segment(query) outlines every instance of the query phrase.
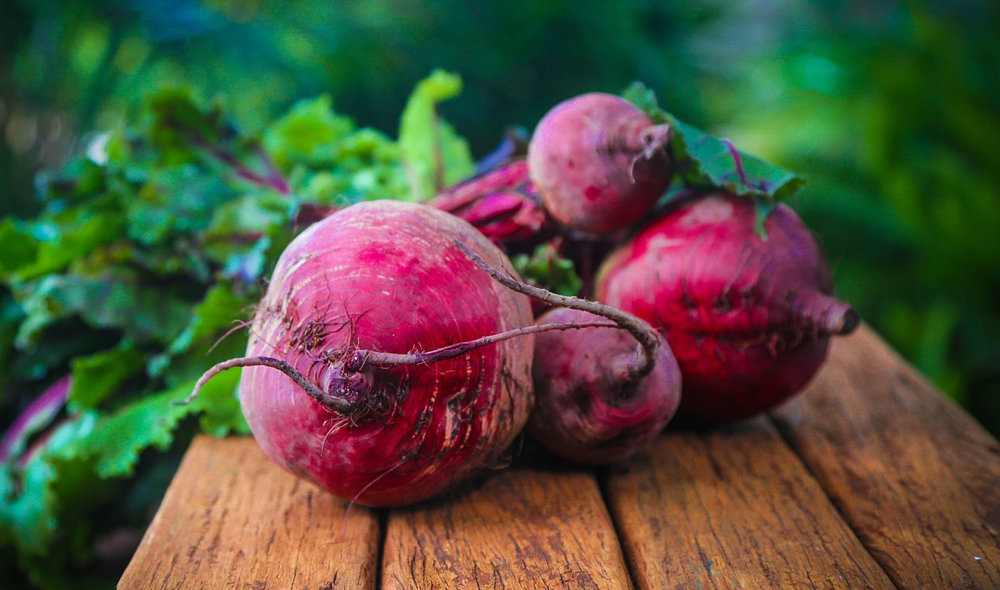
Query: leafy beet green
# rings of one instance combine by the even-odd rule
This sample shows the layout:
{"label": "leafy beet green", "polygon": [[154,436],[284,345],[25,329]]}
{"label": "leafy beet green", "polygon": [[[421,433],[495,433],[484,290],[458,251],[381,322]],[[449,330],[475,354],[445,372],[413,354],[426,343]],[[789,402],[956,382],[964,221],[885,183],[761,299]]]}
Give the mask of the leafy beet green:
{"label": "leafy beet green", "polygon": [[[231,120],[222,101],[203,101],[187,88],[163,89],[148,98],[142,121],[96,138],[62,169],[39,176],[40,215],[32,219],[0,218],[0,417],[0,432],[14,425],[15,416],[26,413],[15,442],[0,462],[0,551],[12,556],[0,560],[0,579],[13,579],[5,569],[16,567],[35,585],[48,588],[78,588],[77,568],[93,565],[92,540],[117,526],[145,527],[149,508],[163,493],[164,479],[136,475],[171,468],[184,444],[198,431],[218,435],[247,430],[235,393],[237,374],[222,376],[189,407],[170,405],[188,394],[206,367],[246,350],[246,321],[280,252],[302,228],[297,216],[301,209],[334,207],[374,199],[410,200],[473,172],[466,144],[437,113],[437,103],[458,93],[460,79],[438,71],[416,89],[402,119],[398,141],[334,112],[329,97],[302,101],[265,128],[247,133]],[[68,384],[62,403],[41,414],[29,402],[56,382]],[[143,506],[122,514],[108,506],[122,497],[145,498]]]}
{"label": "leafy beet green", "polygon": [[722,189],[737,195],[752,198],[758,207],[758,227],[762,228],[763,219],[773,210],[777,203],[794,195],[805,183],[805,178],[738,149],[728,140],[718,138],[680,121],[659,106],[654,92],[639,82],[631,85],[623,94],[624,98],[639,107],[657,123],[668,123],[674,127],[674,133],[670,145],[671,156],[677,167],[675,182],[672,193],[686,188],[706,192]]}

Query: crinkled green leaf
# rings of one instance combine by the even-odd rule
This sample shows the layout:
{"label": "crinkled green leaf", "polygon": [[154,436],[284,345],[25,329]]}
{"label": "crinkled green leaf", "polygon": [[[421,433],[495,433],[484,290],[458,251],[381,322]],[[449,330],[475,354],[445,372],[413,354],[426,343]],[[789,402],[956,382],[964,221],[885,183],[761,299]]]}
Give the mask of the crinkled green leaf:
{"label": "crinkled green leaf", "polygon": [[183,165],[154,172],[145,186],[135,194],[130,196],[124,206],[128,221],[128,236],[141,244],[151,245],[164,244],[172,233],[195,233],[208,227],[217,208],[240,194],[222,178],[216,175],[209,175],[193,165]]}
{"label": "crinkled green leaf", "polygon": [[0,277],[15,282],[31,281],[49,273],[62,271],[73,262],[89,255],[97,248],[121,237],[122,229],[122,217],[110,207],[111,199],[100,199],[84,207],[72,208],[60,213],[38,219],[28,224],[4,223],[0,228],[5,252],[8,238],[13,251],[0,255]]}
{"label": "crinkled green leaf", "polygon": [[148,131],[150,142],[159,154],[158,162],[166,164],[165,168],[196,162],[209,165],[231,180],[240,180],[287,194],[289,187],[257,136],[240,133],[233,123],[227,119],[221,103],[217,101],[207,105],[197,97],[191,89],[180,87],[163,88],[150,97],[148,103],[154,117]]}
{"label": "crinkled green leaf", "polygon": [[327,94],[313,99],[300,101],[286,114],[271,125],[264,134],[264,145],[279,168],[286,171],[291,169],[293,163],[302,163],[312,165],[334,161],[334,150],[339,141],[354,130],[354,124],[349,118],[337,115],[332,108],[332,100]]}
{"label": "crinkled green leaf", "polygon": [[[201,235],[204,253],[217,264],[223,265],[225,276],[238,276],[247,283],[255,282],[263,273],[270,244],[269,236],[289,232],[296,203],[272,193],[252,193],[221,205],[215,211],[209,226]],[[253,258],[254,268],[246,268],[246,257]]]}
{"label": "crinkled green leaf", "polygon": [[61,319],[76,315],[95,328],[120,328],[136,342],[155,340],[167,342],[177,336],[186,324],[190,313],[190,304],[183,299],[181,286],[152,283],[135,271],[123,269],[113,269],[96,276],[69,275],[49,275],[40,280],[16,289],[15,294],[27,315],[18,332],[16,343],[20,349],[29,349],[36,345],[44,329]]}
{"label": "crinkled green leaf", "polygon": [[737,195],[754,198],[760,213],[758,220],[760,229],[766,216],[780,200],[790,198],[804,185],[805,179],[801,176],[738,150],[729,142],[706,133],[690,125],[681,122],[658,106],[654,92],[638,82],[631,85],[624,93],[624,97],[648,114],[654,121],[669,123],[675,131],[670,143],[671,156],[676,164],[678,177],[684,186],[703,190],[724,189]]}
{"label": "crinkled green leaf", "polygon": [[37,177],[37,183],[44,192],[50,201],[50,205],[62,208],[85,202],[103,193],[107,187],[107,169],[88,158],[78,158],[69,161],[64,167],[55,172],[42,171]]}
{"label": "crinkled green leaf", "polygon": [[141,372],[145,366],[145,355],[128,339],[123,339],[115,348],[90,355],[75,358],[71,363],[72,383],[69,393],[69,400],[77,407],[87,409],[97,408],[102,402],[115,393],[125,380]]}
{"label": "crinkled green leaf", "polygon": [[32,461],[20,474],[14,475],[15,466],[11,463],[0,464],[0,523],[0,545],[14,545],[22,553],[36,554],[44,552],[57,527],[57,519],[52,508],[54,500],[50,485],[57,475],[55,469],[46,461]]}
{"label": "crinkled green leaf", "polygon": [[198,159],[197,150],[204,145],[230,139],[231,131],[227,126],[221,104],[217,102],[206,106],[191,88],[179,87],[167,87],[159,90],[147,98],[148,109],[153,116],[149,134],[150,139],[160,155],[161,161],[170,166]]}
{"label": "crinkled green leaf", "polygon": [[[43,556],[59,530],[61,511],[84,510],[101,491],[91,485],[93,478],[88,476],[89,466],[74,462],[54,462],[55,456],[91,434],[97,414],[85,413],[60,425],[45,442],[45,448],[37,452],[22,466],[12,462],[0,464],[0,537],[5,544],[12,544],[27,556]],[[56,486],[65,490],[76,490],[74,498],[60,498]]]}
{"label": "crinkled green leaf", "polygon": [[140,466],[156,465],[164,456],[144,450],[168,448],[178,436],[191,436],[195,413],[203,433],[248,432],[234,392],[238,370],[217,375],[190,407],[173,406],[169,402],[186,396],[204,371],[217,362],[245,354],[247,331],[234,322],[248,320],[262,281],[297,230],[294,217],[304,203],[339,206],[370,199],[430,197],[442,183],[452,183],[473,173],[472,161],[464,141],[437,114],[437,103],[459,93],[460,80],[443,72],[432,75],[415,90],[396,141],[374,129],[360,128],[332,110],[328,98],[305,102],[265,131],[263,143],[256,135],[243,133],[227,119],[221,103],[206,103],[185,89],[165,89],[149,99],[148,125],[110,133],[98,158],[78,157],[57,174],[47,175],[38,183],[44,213],[33,220],[0,220],[0,277],[14,296],[0,292],[4,313],[0,328],[0,376],[18,387],[48,378],[70,364],[76,383],[69,415],[25,466],[0,465],[0,551],[13,547],[22,568],[37,582],[54,580],[78,560],[101,524],[96,520]]}
{"label": "crinkled green leaf", "polygon": [[204,300],[194,309],[190,322],[183,332],[171,343],[166,352],[156,358],[149,368],[151,375],[163,378],[168,386],[174,386],[195,380],[216,363],[245,354],[247,342],[247,330],[244,325],[249,318],[258,295],[238,294],[228,283],[219,283],[209,291]]}
{"label": "crinkled green leaf", "polygon": [[208,383],[193,403],[182,406],[172,404],[187,397],[193,386],[192,382],[140,399],[111,414],[105,414],[92,410],[82,412],[56,429],[46,443],[45,447],[21,468],[12,463],[0,464],[0,543],[14,545],[27,555],[42,555],[66,522],[72,521],[103,501],[118,488],[101,484],[99,480],[131,476],[142,452],[150,448],[165,450],[172,445],[179,422],[187,416],[200,413],[212,433],[219,435],[232,431],[247,432],[234,391],[240,372],[232,371],[219,375]]}
{"label": "crinkled green leaf", "polygon": [[[193,403],[182,406],[172,404],[183,399],[193,390],[194,382],[188,382],[155,395],[145,397],[124,407],[113,414],[100,417],[95,423],[93,432],[67,452],[77,456],[93,456],[96,460],[96,473],[103,478],[128,476],[132,474],[141,452],[150,447],[162,450],[167,449],[173,441],[175,430],[180,420],[188,415],[203,412],[217,420],[232,420],[234,408],[239,408],[234,392],[239,376],[238,370],[222,373],[208,382]],[[232,425],[237,429],[242,429],[242,425]]]}
{"label": "crinkled green leaf", "polygon": [[0,280],[6,280],[10,274],[34,261],[37,255],[38,245],[36,240],[30,235],[26,223],[11,217],[0,220],[0,258]]}
{"label": "crinkled green leaf", "polygon": [[245,319],[253,301],[246,297],[238,295],[226,283],[220,283],[209,290],[202,302],[195,307],[190,321],[185,329],[168,347],[168,353],[175,355],[184,353],[199,345],[214,344],[215,340],[236,325],[240,321]]}
{"label": "crinkled green leaf", "polygon": [[577,295],[582,285],[582,281],[575,271],[572,261],[560,256],[554,247],[549,244],[543,244],[538,246],[531,255],[525,254],[516,255],[512,260],[515,270],[526,280],[530,283],[562,295],[573,296]]}
{"label": "crinkled green leaf", "polygon": [[472,175],[476,169],[468,145],[438,113],[438,104],[459,94],[461,90],[461,79],[456,75],[437,69],[429,77],[419,82],[410,97],[401,118],[399,144],[411,175],[415,200],[425,200],[434,196],[444,187],[458,182]]}

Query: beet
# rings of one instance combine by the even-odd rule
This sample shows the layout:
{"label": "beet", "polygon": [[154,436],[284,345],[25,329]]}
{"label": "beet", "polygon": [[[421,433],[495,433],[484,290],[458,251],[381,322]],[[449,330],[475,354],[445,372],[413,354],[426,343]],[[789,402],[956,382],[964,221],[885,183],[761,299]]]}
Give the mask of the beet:
{"label": "beet", "polygon": [[[628,377],[629,366],[638,358],[635,337],[625,330],[618,329],[591,329],[568,332],[544,332],[536,336],[533,376],[536,389],[536,404],[528,423],[528,432],[553,453],[578,463],[591,464],[607,464],[625,460],[660,433],[676,412],[681,396],[681,373],[669,347],[660,335],[654,364],[646,375],[635,378]],[[583,311],[563,307],[550,310],[538,319],[537,324],[594,322],[602,317]]]}
{"label": "beet", "polygon": [[792,210],[780,204],[765,221],[766,238],[755,232],[756,210],[753,199],[718,193],[684,199],[675,203],[607,258],[598,272],[597,299],[647,320],[665,335],[677,359],[683,378],[683,393],[678,415],[689,421],[714,422],[744,419],[774,407],[803,389],[825,360],[830,335],[850,333],[859,323],[859,316],[849,305],[832,298],[831,273],[809,232]]}
{"label": "beet", "polygon": [[543,117],[533,133],[528,146],[528,170],[543,204],[552,217],[569,228],[595,235],[611,233],[628,227],[647,214],[667,189],[673,174],[673,165],[665,150],[673,132],[669,125],[657,125],[641,110],[618,96],[601,93],[586,93],[558,104]]}
{"label": "beet", "polygon": [[579,463],[604,464],[625,460],[659,433],[675,414],[680,396],[680,373],[666,341],[647,322],[598,302],[556,294],[522,282],[491,267],[474,253],[465,253],[500,284],[556,307],[545,313],[533,327],[536,338],[533,374],[537,404],[529,420],[529,429],[533,436],[555,454]]}
{"label": "beet", "polygon": [[455,244],[458,240],[493,265],[511,268],[505,256],[478,231],[459,219],[424,205],[380,201],[354,205],[317,221],[294,240],[281,255],[253,322],[246,357],[217,365],[202,378],[202,383],[220,370],[243,365],[239,399],[253,434],[267,455],[285,469],[337,495],[368,505],[392,506],[413,503],[436,495],[496,460],[523,428],[532,405],[531,366],[533,336],[529,335],[433,359],[419,354],[531,324],[533,320],[527,297],[499,286],[469,260]]}

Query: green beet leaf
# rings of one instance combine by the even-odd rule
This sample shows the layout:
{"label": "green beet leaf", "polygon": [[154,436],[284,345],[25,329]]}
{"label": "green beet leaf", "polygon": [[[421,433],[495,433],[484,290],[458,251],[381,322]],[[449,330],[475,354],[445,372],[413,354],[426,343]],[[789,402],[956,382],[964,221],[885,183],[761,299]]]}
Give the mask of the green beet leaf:
{"label": "green beet leaf", "polygon": [[623,94],[624,98],[644,111],[657,123],[669,123],[675,131],[670,143],[671,155],[677,166],[678,183],[670,191],[676,193],[687,188],[705,192],[718,189],[754,199],[758,209],[758,231],[762,231],[764,220],[777,203],[794,195],[805,184],[805,178],[801,176],[739,150],[728,140],[718,138],[678,120],[659,106],[654,92],[636,81]]}
{"label": "green beet leaf", "polygon": [[408,170],[412,175],[413,200],[426,200],[432,198],[443,188],[469,177],[474,173],[475,167],[468,145],[438,113],[438,104],[459,94],[461,90],[461,78],[442,70],[435,70],[429,77],[419,82],[409,99],[401,118],[399,141]]}
{"label": "green beet leaf", "polygon": [[44,329],[64,318],[78,316],[95,328],[118,328],[135,341],[140,343],[152,340],[168,342],[178,335],[188,320],[191,306],[183,297],[182,286],[153,283],[136,271],[123,268],[113,268],[99,275],[49,275],[42,279],[15,289],[15,295],[28,315],[18,330],[16,343],[20,349],[29,349],[37,345]]}
{"label": "green beet leaf", "polygon": [[582,281],[576,272],[572,261],[560,256],[552,245],[546,243],[538,246],[530,255],[522,253],[515,256],[511,261],[516,271],[529,283],[563,295],[576,296],[582,286]]}
{"label": "green beet leaf", "polygon": [[239,371],[219,374],[203,388],[199,397],[188,405],[173,405],[189,394],[194,385],[193,381],[135,401],[110,414],[89,410],[75,415],[53,431],[43,448],[37,451],[23,467],[10,463],[0,464],[0,544],[11,544],[27,555],[42,555],[70,529],[69,524],[80,520],[120,490],[120,483],[113,480],[132,476],[141,455],[146,449],[167,450],[174,442],[181,419],[199,413],[212,434],[223,435],[229,432],[245,433],[247,429],[234,394]]}
{"label": "green beet leaf", "polygon": [[304,100],[295,104],[289,112],[269,126],[264,136],[264,145],[282,171],[290,172],[294,164],[320,166],[335,160],[335,146],[346,136],[354,131],[354,123],[349,118],[338,115],[333,111],[331,99],[327,94],[313,99]]}
{"label": "green beet leaf", "polygon": [[114,348],[90,355],[77,357],[71,361],[72,384],[67,398],[75,407],[83,409],[94,409],[111,396],[116,393],[125,380],[138,374],[145,368],[146,362],[145,356],[134,344],[131,340],[125,338]]}

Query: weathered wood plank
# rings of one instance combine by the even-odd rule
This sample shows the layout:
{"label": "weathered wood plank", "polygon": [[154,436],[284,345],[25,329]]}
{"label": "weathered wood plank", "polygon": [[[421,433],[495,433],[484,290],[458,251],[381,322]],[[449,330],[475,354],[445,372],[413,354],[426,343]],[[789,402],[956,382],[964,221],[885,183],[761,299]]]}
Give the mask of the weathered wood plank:
{"label": "weathered wood plank", "polygon": [[267,459],[252,438],[213,439],[202,436],[195,439],[118,587],[122,590],[144,589],[245,588],[264,589],[375,588],[379,527],[375,512],[355,506],[345,518],[346,503],[284,472]]}
{"label": "weathered wood plank", "polygon": [[482,486],[462,496],[419,507],[392,511],[389,516],[384,551],[382,589],[498,588],[513,589],[570,588],[575,589],[632,588],[620,546],[593,474],[587,470],[561,471],[520,466],[492,474]]}
{"label": "weathered wood plank", "polygon": [[841,518],[820,487],[766,419],[759,419],[701,433],[679,431],[666,433],[630,462],[609,472],[606,483],[608,502],[639,589],[820,588],[892,588],[892,584]]}
{"label": "weathered wood plank", "polygon": [[1000,588],[1000,445],[977,422],[943,396],[868,329],[861,329],[853,336],[835,341],[829,362],[804,395],[773,414],[778,425],[864,543],[900,588]]}

